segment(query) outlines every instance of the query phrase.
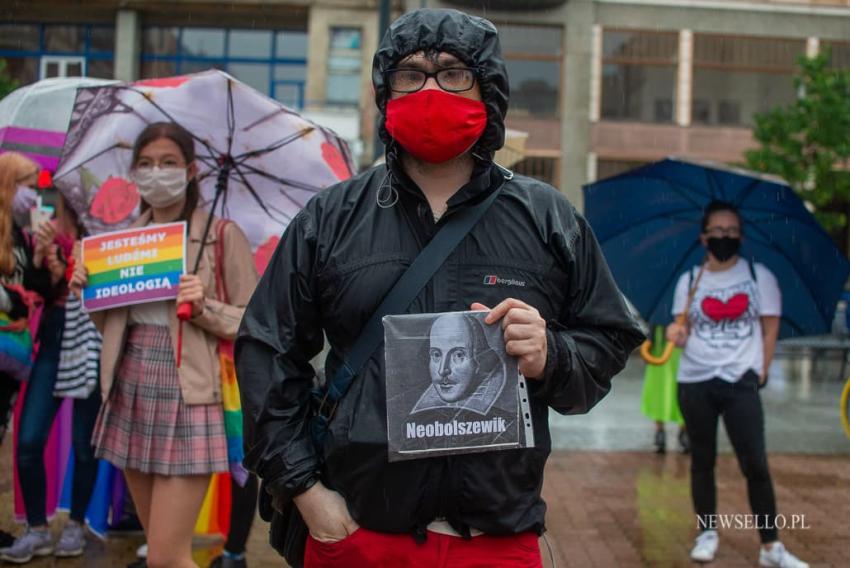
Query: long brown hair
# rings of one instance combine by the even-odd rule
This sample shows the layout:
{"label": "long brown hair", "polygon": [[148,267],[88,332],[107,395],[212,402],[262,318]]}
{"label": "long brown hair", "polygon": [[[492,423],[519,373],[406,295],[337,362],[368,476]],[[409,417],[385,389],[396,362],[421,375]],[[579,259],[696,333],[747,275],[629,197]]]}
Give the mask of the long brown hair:
{"label": "long brown hair", "polygon": [[[195,152],[194,141],[190,133],[177,123],[169,122],[157,122],[149,125],[140,133],[135,142],[132,154],[132,167],[136,167],[141,151],[149,144],[162,138],[168,139],[175,143],[179,148],[187,166],[195,161]],[[188,182],[186,189],[186,201],[180,215],[180,220],[191,221],[191,217],[198,204],[200,192],[196,176]],[[141,204],[141,212],[149,209],[150,205],[142,199]]]}
{"label": "long brown hair", "polygon": [[14,245],[12,203],[19,184],[26,179],[39,171],[38,165],[32,160],[17,152],[6,152],[0,156],[0,274],[9,275],[14,271],[16,261],[13,249]]}

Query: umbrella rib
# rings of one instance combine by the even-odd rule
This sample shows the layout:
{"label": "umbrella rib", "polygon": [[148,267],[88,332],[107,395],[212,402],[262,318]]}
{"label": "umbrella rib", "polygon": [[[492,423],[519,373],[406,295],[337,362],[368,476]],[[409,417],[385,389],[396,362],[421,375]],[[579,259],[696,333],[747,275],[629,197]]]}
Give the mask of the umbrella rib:
{"label": "umbrella rib", "polygon": [[755,189],[762,180],[754,178],[739,194],[738,198],[735,200],[734,205],[736,209],[740,209],[746,199],[753,193]]}
{"label": "umbrella rib", "polygon": [[231,155],[232,148],[235,130],[235,110],[232,91],[232,82],[228,77],[227,82],[227,126],[228,130],[227,149],[227,156]]}
{"label": "umbrella rib", "polygon": [[[261,200],[259,195],[248,180],[241,170],[235,168],[236,173],[238,174],[242,182],[259,205],[269,217],[274,218],[272,214],[271,216],[270,210],[284,217],[284,222],[288,223],[292,218],[292,216],[277,208],[269,206]],[[300,208],[304,206],[299,204],[288,195],[282,194],[294,204]],[[277,218],[276,220],[280,222]]]}
{"label": "umbrella rib", "polygon": [[819,231],[823,230],[821,226],[813,218],[806,216],[801,216],[783,213],[780,213],[774,210],[749,206],[742,210],[749,212],[757,212],[769,214],[773,216],[782,216],[783,218],[792,219]]}
{"label": "umbrella rib", "polygon": [[130,149],[123,145],[119,142],[114,144],[110,147],[106,148],[86,159],[77,165],[60,175],[55,177],[54,179],[60,179],[84,166],[90,162],[107,153],[117,148]]}
{"label": "umbrella rib", "polygon": [[714,176],[714,170],[711,168],[703,167],[708,184],[707,184],[710,189],[710,196],[712,200],[717,199],[722,199],[725,197],[723,193],[722,186],[716,179]]}
{"label": "umbrella rib", "polygon": [[192,138],[202,145],[206,147],[211,154],[221,154],[212,145],[205,140],[199,137],[186,128],[169,113],[153,100],[147,96],[144,92],[136,88],[127,86],[116,86],[116,88],[129,90],[138,94],[144,98],[148,103],[160,112],[170,121],[180,126],[186,130]]}
{"label": "umbrella rib", "polygon": [[[678,219],[672,215],[693,211],[693,208],[685,208],[676,210],[654,216],[634,222],[627,227],[606,237],[604,241],[600,241],[600,245],[620,236],[627,232],[634,230],[635,228],[650,222],[663,218],[668,218],[676,220]],[[680,218],[677,220],[687,221],[691,221],[690,219]]]}
{"label": "umbrella rib", "polygon": [[239,167],[248,169],[252,173],[291,187],[314,193],[320,192],[323,188],[314,186],[301,182],[284,178],[278,177],[257,168],[246,163],[242,162]]}
{"label": "umbrella rib", "polygon": [[312,128],[305,128],[282,139],[262,149],[252,150],[234,157],[234,160],[241,163],[248,159],[272,152],[304,136],[315,129]]}
{"label": "umbrella rib", "polygon": [[[787,261],[787,262],[804,286],[811,300],[817,305],[816,297],[805,278],[796,266],[782,249],[778,247],[771,247],[771,250],[776,252]],[[769,246],[770,240],[769,235],[756,224],[754,223],[750,223],[750,227],[754,228],[756,232],[760,234],[764,241],[765,246]],[[828,326],[830,322],[826,322],[819,310],[816,310],[824,323]]]}
{"label": "umbrella rib", "polygon": [[[669,179],[651,174],[644,177],[646,177],[660,181],[666,184],[674,191],[678,194],[692,203],[697,209],[701,210],[705,208],[700,202],[690,197],[688,193],[683,191]],[[713,195],[707,194],[696,187],[682,182],[676,182],[683,187],[689,189],[695,193],[708,198],[711,199]]]}
{"label": "umbrella rib", "polygon": [[286,114],[294,116],[298,116],[301,118],[297,113],[285,107],[281,104],[279,104],[279,108],[272,112],[260,118],[244,127],[243,130],[248,131],[259,125],[272,119],[280,114]]}

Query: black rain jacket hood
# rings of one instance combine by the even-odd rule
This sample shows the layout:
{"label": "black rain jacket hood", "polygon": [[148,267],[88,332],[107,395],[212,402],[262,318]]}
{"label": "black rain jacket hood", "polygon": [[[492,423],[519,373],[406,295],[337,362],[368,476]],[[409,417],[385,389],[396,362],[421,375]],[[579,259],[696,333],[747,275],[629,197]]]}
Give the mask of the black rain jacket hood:
{"label": "black rain jacket hood", "polygon": [[385,73],[404,57],[417,52],[432,50],[449,53],[457,57],[468,66],[477,70],[476,75],[487,114],[487,125],[482,135],[473,148],[473,152],[487,158],[504,145],[505,131],[504,119],[508,108],[509,83],[496,28],[490,21],[450,9],[420,9],[408,13],[395,20],[385,34],[373,59],[372,78],[375,91],[376,104],[381,114],[380,133],[382,139],[389,149],[393,140],[385,128],[386,104],[390,97],[390,92],[385,80]]}

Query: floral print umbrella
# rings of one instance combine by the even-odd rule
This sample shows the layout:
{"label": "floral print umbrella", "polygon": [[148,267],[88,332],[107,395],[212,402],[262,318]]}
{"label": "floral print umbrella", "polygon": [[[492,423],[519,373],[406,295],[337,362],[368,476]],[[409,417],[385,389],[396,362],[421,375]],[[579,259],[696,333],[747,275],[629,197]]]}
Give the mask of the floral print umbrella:
{"label": "floral print umbrella", "polygon": [[193,135],[195,142],[203,207],[237,223],[246,233],[262,265],[289,222],[316,192],[353,175],[352,159],[346,143],[333,132],[314,123],[223,72],[212,70],[197,74],[79,89],[60,163],[54,180],[91,234],[128,227],[139,213],[139,193],[128,177],[133,143],[138,134],[151,122],[176,121]]}

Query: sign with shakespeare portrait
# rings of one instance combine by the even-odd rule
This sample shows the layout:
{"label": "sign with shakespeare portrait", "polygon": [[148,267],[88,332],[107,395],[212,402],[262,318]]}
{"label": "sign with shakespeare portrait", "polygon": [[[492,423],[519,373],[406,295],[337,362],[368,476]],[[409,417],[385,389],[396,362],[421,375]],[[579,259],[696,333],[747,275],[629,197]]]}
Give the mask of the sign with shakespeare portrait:
{"label": "sign with shakespeare portrait", "polygon": [[393,315],[384,317],[387,418],[389,461],[395,461],[445,455],[500,450],[534,446],[534,441],[527,387],[518,369],[517,360],[506,353],[502,330],[499,324],[488,325],[483,322],[487,312],[450,312],[438,314]]}

